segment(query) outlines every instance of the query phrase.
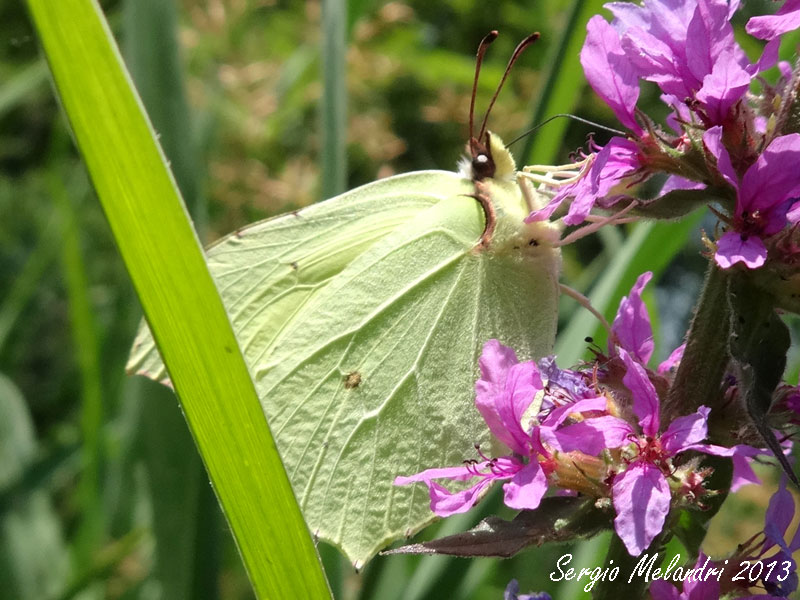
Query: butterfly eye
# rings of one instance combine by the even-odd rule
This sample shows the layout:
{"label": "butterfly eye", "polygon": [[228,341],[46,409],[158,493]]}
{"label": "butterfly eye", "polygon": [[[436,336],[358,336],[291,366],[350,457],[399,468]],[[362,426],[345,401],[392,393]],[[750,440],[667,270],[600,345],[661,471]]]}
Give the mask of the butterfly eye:
{"label": "butterfly eye", "polygon": [[486,153],[477,153],[472,159],[472,176],[474,180],[480,180],[493,177],[496,169],[493,159]]}

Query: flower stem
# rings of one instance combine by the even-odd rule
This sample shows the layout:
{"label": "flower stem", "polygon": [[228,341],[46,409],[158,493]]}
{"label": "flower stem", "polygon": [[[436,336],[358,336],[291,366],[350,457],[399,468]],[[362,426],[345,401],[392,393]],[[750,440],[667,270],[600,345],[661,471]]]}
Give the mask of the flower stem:
{"label": "flower stem", "polygon": [[721,398],[721,384],[729,359],[728,342],[730,327],[730,308],[728,300],[728,276],[711,261],[707,270],[703,288],[687,337],[686,347],[666,401],[662,403],[662,422],[671,422],[676,417],[694,412],[699,407],[704,405],[712,408],[719,405]]}

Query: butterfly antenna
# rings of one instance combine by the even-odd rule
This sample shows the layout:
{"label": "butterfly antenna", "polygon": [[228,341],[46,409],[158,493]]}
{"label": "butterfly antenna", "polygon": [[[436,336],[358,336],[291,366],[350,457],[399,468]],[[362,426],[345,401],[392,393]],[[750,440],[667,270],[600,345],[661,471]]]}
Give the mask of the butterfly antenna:
{"label": "butterfly antenna", "polygon": [[[521,41],[517,46],[509,60],[501,80],[497,87],[488,107],[485,114],[478,137],[479,141],[484,136],[489,115],[502,88],[509,74],[512,67],[523,51],[540,37],[539,32],[534,32]],[[474,92],[473,99],[474,101]]]}
{"label": "butterfly antenna", "polygon": [[616,135],[624,136],[628,135],[626,132],[602,125],[593,121],[571,114],[566,113],[562,113],[551,116],[537,125],[529,129],[518,136],[505,145],[508,147],[534,132],[545,125],[558,118],[568,118],[609,132]]}
{"label": "butterfly antenna", "polygon": [[480,42],[477,53],[475,73],[471,97],[469,115],[469,131],[470,139],[469,139],[471,154],[474,156],[477,152],[475,145],[476,140],[473,135],[474,129],[474,109],[480,70],[484,56],[488,48],[495,40],[498,36],[497,30],[491,30]]}

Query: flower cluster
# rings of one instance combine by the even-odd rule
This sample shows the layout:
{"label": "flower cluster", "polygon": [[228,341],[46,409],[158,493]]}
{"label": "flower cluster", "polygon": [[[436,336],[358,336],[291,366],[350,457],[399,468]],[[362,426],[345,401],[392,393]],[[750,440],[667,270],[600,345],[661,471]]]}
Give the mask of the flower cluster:
{"label": "flower cluster", "polygon": [[[546,220],[569,199],[569,206],[562,220],[571,226],[583,222],[595,205],[606,210],[625,197],[623,185],[639,182],[659,172],[670,175],[660,197],[639,205],[640,215],[673,218],[701,203],[714,202],[725,230],[713,247],[716,263],[724,269],[740,263],[751,270],[764,266],[768,257],[779,263],[795,259],[794,226],[800,219],[800,174],[794,166],[800,158],[800,128],[795,105],[800,78],[786,63],[780,63],[781,79],[772,87],[759,74],[777,64],[781,35],[799,27],[800,4],[788,1],[776,15],[754,17],[746,24],[749,35],[767,41],[760,59],[752,63],[736,40],[730,20],[739,7],[737,0],[650,0],[642,5],[615,1],[605,6],[614,15],[611,24],[598,15],[590,20],[581,60],[588,82],[629,131],[628,136],[613,137],[603,148],[591,143],[591,152],[585,156],[580,175],[560,186],[548,206],[531,214],[529,220]],[[663,128],[637,109],[641,81],[653,82],[661,89],[661,99],[672,110]],[[694,197],[696,203],[678,201],[674,192],[687,189],[706,190]]]}
{"label": "flower cluster", "polygon": [[[727,448],[706,442],[710,409],[701,406],[694,414],[681,416],[662,427],[660,396],[668,392],[673,369],[681,358],[678,350],[654,372],[646,366],[653,352],[652,327],[641,294],[652,275],[646,272],[639,278],[628,296],[623,298],[611,330],[608,356],[598,352],[596,362],[579,370],[560,370],[551,357],[537,362],[519,362],[513,350],[493,340],[486,343],[480,361],[481,377],[476,386],[476,405],[493,435],[511,452],[492,459],[479,452],[481,461],[471,460],[459,467],[435,468],[394,480],[398,486],[421,482],[428,486],[432,510],[441,517],[469,510],[493,481],[504,481],[505,504],[514,509],[536,509],[550,486],[596,498],[598,505],[614,505],[614,527],[632,556],[643,552],[660,533],[672,508],[693,506],[701,509],[709,494],[703,485],[714,469],[702,466],[699,457],[686,454],[692,452],[733,458],[733,488],[757,481],[748,461],[763,451],[742,443]],[[472,486],[453,493],[435,480],[476,481]]]}
{"label": "flower cluster", "polygon": [[[725,596],[753,600],[779,600],[788,597],[798,589],[798,579],[792,553],[800,549],[800,527],[796,530],[790,542],[786,541],[787,532],[795,514],[795,502],[783,479],[779,488],[771,498],[765,516],[764,530],[741,544],[734,555],[724,560],[712,561],[701,553],[696,564],[698,577],[685,577],[680,591],[670,582],[663,580],[653,581],[650,586],[650,593],[653,600],[693,600],[716,599]],[[730,564],[750,567],[742,577],[742,569],[732,572],[726,566]],[[757,587],[764,591],[753,596],[747,591],[752,587]],[[710,571],[720,574],[716,577],[708,577]]]}
{"label": "flower cluster", "polygon": [[[496,480],[503,483],[505,505],[521,511],[520,528],[538,521],[561,522],[556,506],[581,514],[544,538],[571,539],[598,530],[585,525],[613,528],[620,543],[611,549],[636,556],[676,535],[699,560],[693,568],[681,567],[681,572],[702,573],[708,564],[721,575],[724,564],[750,561],[772,569],[748,572],[747,580],[700,578],[654,582],[648,591],[654,600],[709,600],[713,598],[785,598],[799,587],[792,554],[800,549],[800,533],[786,537],[796,508],[784,482],[769,504],[764,531],[739,546],[734,555],[720,561],[704,556],[685,530],[687,511],[704,523],[729,493],[748,483],[760,483],[750,463],[772,453],[795,484],[797,480],[785,455],[800,424],[800,387],[780,383],[790,336],[774,309],[800,311],[797,270],[800,246],[800,69],[778,61],[781,36],[800,27],[800,0],[787,0],[775,15],[754,17],[746,24],[746,34],[765,42],[760,57],[752,61],[735,38],[731,20],[740,7],[740,0],[644,0],[606,4],[613,18],[593,17],[580,58],[589,83],[627,130],[601,146],[591,139],[578,164],[561,167],[525,167],[520,178],[535,181],[552,200],[526,217],[528,222],[557,218],[572,226],[593,222],[560,242],[631,217],[676,219],[705,204],[721,221],[707,245],[713,263],[704,291],[717,290],[698,304],[695,322],[716,315],[720,332],[690,330],[687,349],[682,345],[654,369],[650,365],[654,350],[651,322],[641,295],[653,276],[643,273],[620,305],[609,331],[608,349],[594,348],[594,360],[573,369],[560,368],[553,357],[521,362],[513,350],[492,339],[483,347],[475,404],[497,443],[491,452],[476,446],[477,456],[460,466],[430,469],[396,478],[395,485],[422,483],[428,487],[431,508],[439,517],[464,512],[474,506]],[[637,107],[642,82],[658,88],[670,115],[659,125]],[[629,187],[658,174],[669,176],[658,197],[646,201],[631,197]],[[780,76],[772,85],[761,74],[777,65]],[[505,591],[508,598],[522,597],[514,580]],[[506,531],[489,523],[480,535]],[[685,386],[691,377],[709,385]],[[701,372],[708,353],[709,373]],[[710,311],[715,297],[721,309]]]}

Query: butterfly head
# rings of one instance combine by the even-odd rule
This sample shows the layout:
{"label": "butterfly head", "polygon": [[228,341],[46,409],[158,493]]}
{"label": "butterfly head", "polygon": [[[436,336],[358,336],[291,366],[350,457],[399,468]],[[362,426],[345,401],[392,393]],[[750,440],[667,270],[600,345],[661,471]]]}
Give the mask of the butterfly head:
{"label": "butterfly head", "polygon": [[476,66],[470,103],[469,122],[470,137],[467,148],[469,158],[460,164],[462,174],[474,181],[480,181],[488,178],[501,179],[508,179],[513,178],[516,168],[513,158],[499,137],[488,131],[486,127],[489,115],[512,67],[524,49],[529,46],[538,39],[539,33],[533,33],[524,39],[518,44],[509,60],[503,75],[487,108],[477,136],[474,133],[474,113],[475,101],[480,70],[484,55],[488,47],[498,36],[498,31],[492,31],[484,37],[479,46],[476,58]]}
{"label": "butterfly head", "polygon": [[513,157],[499,136],[487,130],[485,134],[483,143],[473,137],[467,146],[467,150],[470,156],[465,158],[461,163],[461,170],[462,175],[474,181],[478,181],[489,178],[502,179],[513,179],[516,170],[516,166]]}

